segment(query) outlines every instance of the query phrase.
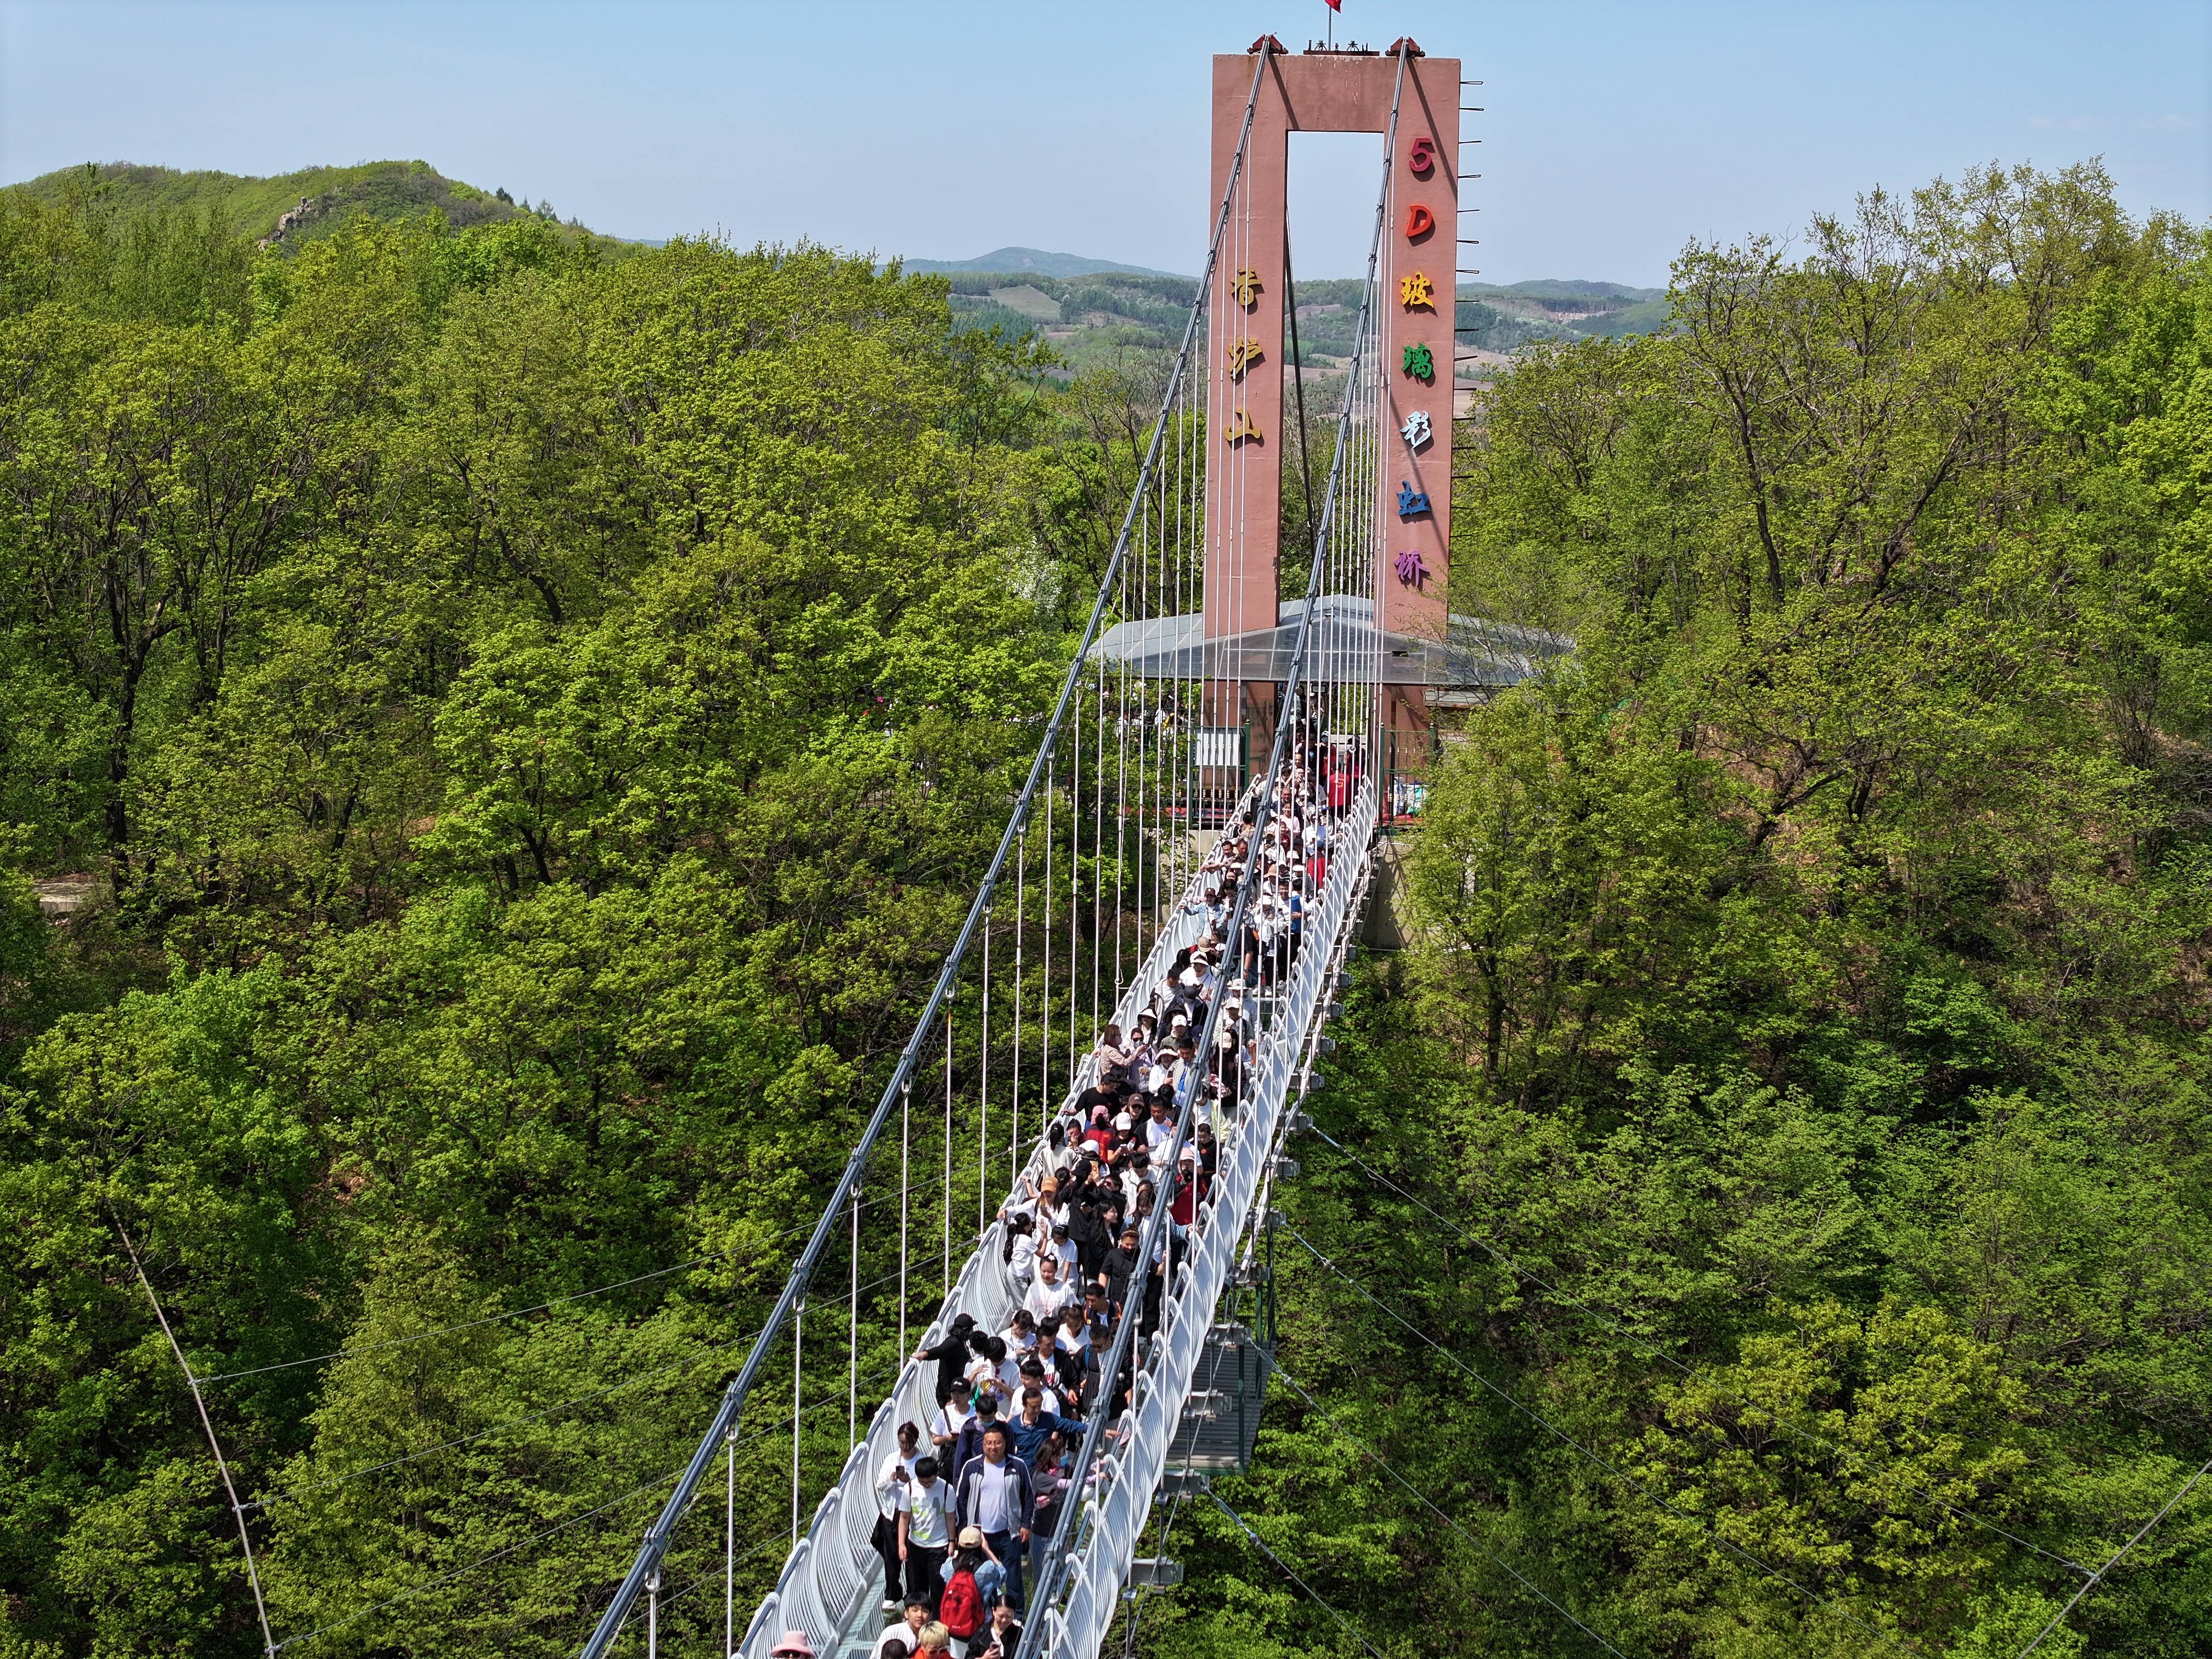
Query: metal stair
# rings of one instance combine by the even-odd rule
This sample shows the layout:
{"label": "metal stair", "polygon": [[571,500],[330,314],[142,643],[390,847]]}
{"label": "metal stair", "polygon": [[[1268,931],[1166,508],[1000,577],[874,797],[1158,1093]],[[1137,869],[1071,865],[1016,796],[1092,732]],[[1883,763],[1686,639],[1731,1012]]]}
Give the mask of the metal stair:
{"label": "metal stair", "polygon": [[1167,1468],[1241,1475],[1250,1465],[1260,1424],[1267,1377],[1272,1367],[1272,1352],[1240,1323],[1218,1323],[1210,1330],[1194,1370],[1192,1389],[1164,1459]]}

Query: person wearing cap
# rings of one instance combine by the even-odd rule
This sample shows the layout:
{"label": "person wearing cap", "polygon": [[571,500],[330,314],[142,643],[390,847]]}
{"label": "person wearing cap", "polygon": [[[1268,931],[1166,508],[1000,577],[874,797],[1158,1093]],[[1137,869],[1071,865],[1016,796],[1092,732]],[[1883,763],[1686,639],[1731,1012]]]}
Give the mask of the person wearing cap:
{"label": "person wearing cap", "polygon": [[941,1409],[957,1387],[967,1360],[967,1339],[975,1324],[972,1316],[963,1313],[957,1315],[935,1346],[926,1346],[915,1355],[917,1361],[935,1362],[938,1367],[934,1387],[934,1399]]}
{"label": "person wearing cap", "polygon": [[939,1476],[939,1459],[927,1455],[916,1462],[914,1477],[898,1494],[898,1549],[905,1567],[908,1596],[924,1601],[933,1619],[940,1587],[939,1571],[950,1546],[957,1500],[953,1486]]}
{"label": "person wearing cap", "polygon": [[815,1659],[815,1651],[805,1632],[800,1629],[787,1629],[770,1651],[773,1659]]}
{"label": "person wearing cap", "polygon": [[1006,1600],[1019,1611],[1024,1602],[1021,1559],[1030,1541],[1029,1522],[1036,1498],[1028,1465],[1010,1454],[1012,1436],[1006,1425],[995,1425],[984,1435],[982,1455],[963,1470],[957,1489],[957,1518],[961,1524],[979,1527],[993,1557],[1005,1565]]}
{"label": "person wearing cap", "polygon": [[1193,1218],[1206,1194],[1209,1183],[1199,1167],[1194,1147],[1185,1146],[1179,1156],[1177,1176],[1169,1209],[1169,1218],[1175,1229],[1175,1237],[1179,1241],[1187,1237]]}

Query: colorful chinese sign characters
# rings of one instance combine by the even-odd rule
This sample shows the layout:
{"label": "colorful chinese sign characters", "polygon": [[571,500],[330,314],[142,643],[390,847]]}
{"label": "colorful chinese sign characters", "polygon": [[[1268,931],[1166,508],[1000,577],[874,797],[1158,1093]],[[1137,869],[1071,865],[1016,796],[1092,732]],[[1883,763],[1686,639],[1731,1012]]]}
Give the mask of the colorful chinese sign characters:
{"label": "colorful chinese sign characters", "polygon": [[1401,585],[1416,588],[1432,574],[1425,563],[1423,555],[1418,550],[1407,550],[1397,553],[1395,557],[1395,575]]}
{"label": "colorful chinese sign characters", "polygon": [[1258,342],[1249,337],[1241,337],[1232,343],[1228,354],[1227,368],[1232,378],[1242,378],[1249,367],[1264,357],[1263,349]]}
{"label": "colorful chinese sign characters", "polygon": [[1240,307],[1249,309],[1255,303],[1257,295],[1261,291],[1262,284],[1256,270],[1249,268],[1242,268],[1237,271],[1231,289],[1232,296]]}
{"label": "colorful chinese sign characters", "polygon": [[1434,304],[1434,292],[1432,285],[1425,273],[1417,270],[1402,278],[1401,283],[1401,303],[1406,309],[1432,308]]}
{"label": "colorful chinese sign characters", "polygon": [[1429,415],[1425,410],[1415,410],[1409,413],[1401,428],[1401,436],[1410,448],[1418,450],[1430,442],[1433,435]]}
{"label": "colorful chinese sign characters", "polygon": [[1417,491],[1409,482],[1401,481],[1396,505],[1401,520],[1431,513],[1431,508],[1429,496],[1426,491]]}
{"label": "colorful chinese sign characters", "polygon": [[1425,343],[1405,345],[1401,357],[1402,373],[1425,381],[1432,380],[1434,373],[1433,356],[1430,346]]}
{"label": "colorful chinese sign characters", "polygon": [[1235,410],[1236,421],[1225,436],[1225,442],[1233,446],[1248,440],[1257,441],[1262,436],[1258,428],[1250,422],[1243,407],[1239,405]]}

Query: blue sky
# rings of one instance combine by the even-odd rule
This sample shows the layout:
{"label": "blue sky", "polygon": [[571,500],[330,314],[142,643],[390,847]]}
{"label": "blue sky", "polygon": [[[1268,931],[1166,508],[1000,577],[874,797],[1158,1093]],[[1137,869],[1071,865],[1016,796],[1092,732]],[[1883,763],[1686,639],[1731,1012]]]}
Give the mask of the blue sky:
{"label": "blue sky", "polygon": [[[1207,57],[1272,31],[1295,50],[1323,28],[1322,0],[807,0],[803,3],[499,3],[0,2],[0,182],[95,158],[269,174],[319,162],[416,157],[485,187],[502,185],[608,232],[647,238],[716,228],[742,243],[811,237],[849,248],[959,258],[1012,243],[1193,270],[1206,229]],[[1339,33],[1384,44],[1405,32],[1481,79],[1468,198],[1486,280],[1575,276],[1657,285],[1685,240],[1789,233],[1875,183],[1904,188],[1991,158],[2051,167],[2101,154],[2127,206],[2212,219],[2212,0],[2039,3],[2037,0],[1766,0],[1765,3],[1516,4],[1346,0]],[[1349,275],[1361,264],[1374,179],[1373,141],[1314,138],[1294,151],[1293,224],[1302,274]]]}

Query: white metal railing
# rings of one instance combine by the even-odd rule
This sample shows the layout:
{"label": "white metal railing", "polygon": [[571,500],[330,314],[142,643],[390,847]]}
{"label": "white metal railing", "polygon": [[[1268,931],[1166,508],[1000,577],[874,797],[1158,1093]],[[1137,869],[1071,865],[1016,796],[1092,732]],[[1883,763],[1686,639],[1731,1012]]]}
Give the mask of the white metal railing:
{"label": "white metal railing", "polygon": [[[873,1474],[896,1447],[896,1425],[903,1421],[926,1422],[934,1406],[932,1368],[907,1357],[896,1383],[846,1461],[769,1595],[761,1602],[734,1652],[746,1659],[769,1659],[769,1650],[787,1629],[803,1629],[824,1656],[852,1633],[858,1620],[877,1608],[882,1565],[872,1541],[877,1514]],[[1021,1299],[1006,1269],[1003,1223],[992,1220],[921,1340],[933,1346],[963,1312],[980,1328],[995,1332],[1009,1322]],[[1124,990],[1111,1018],[1127,1031],[1179,951],[1200,939],[1206,923],[1197,902],[1212,874],[1194,873],[1152,949]],[[1051,1143],[1049,1120],[1024,1164],[1020,1176],[1035,1186],[1060,1153]],[[1062,1105],[1091,1085],[1095,1061],[1087,1054],[1079,1064]],[[1249,818],[1264,780],[1255,780],[1240,799],[1231,820]],[[1370,806],[1364,829],[1349,842],[1363,849],[1373,821]],[[1011,1213],[1023,1189],[1018,1178],[1004,1206]],[[1301,951],[1301,966],[1328,954],[1309,948]],[[1336,886],[1334,861],[1329,886]]]}
{"label": "white metal railing", "polygon": [[1190,1389],[1194,1367],[1231,1271],[1310,1027],[1327,1002],[1340,934],[1358,922],[1352,902],[1375,824],[1375,796],[1366,781],[1338,826],[1321,901],[1307,924],[1305,941],[1243,1106],[1224,1140],[1209,1206],[1163,1308],[1161,1327],[1135,1376],[1132,1409],[1119,1425],[1097,1479],[1085,1493],[1067,1577],[1071,1589],[1062,1607],[1044,1610],[1046,1651],[1060,1659],[1092,1659],[1105,1635]]}

